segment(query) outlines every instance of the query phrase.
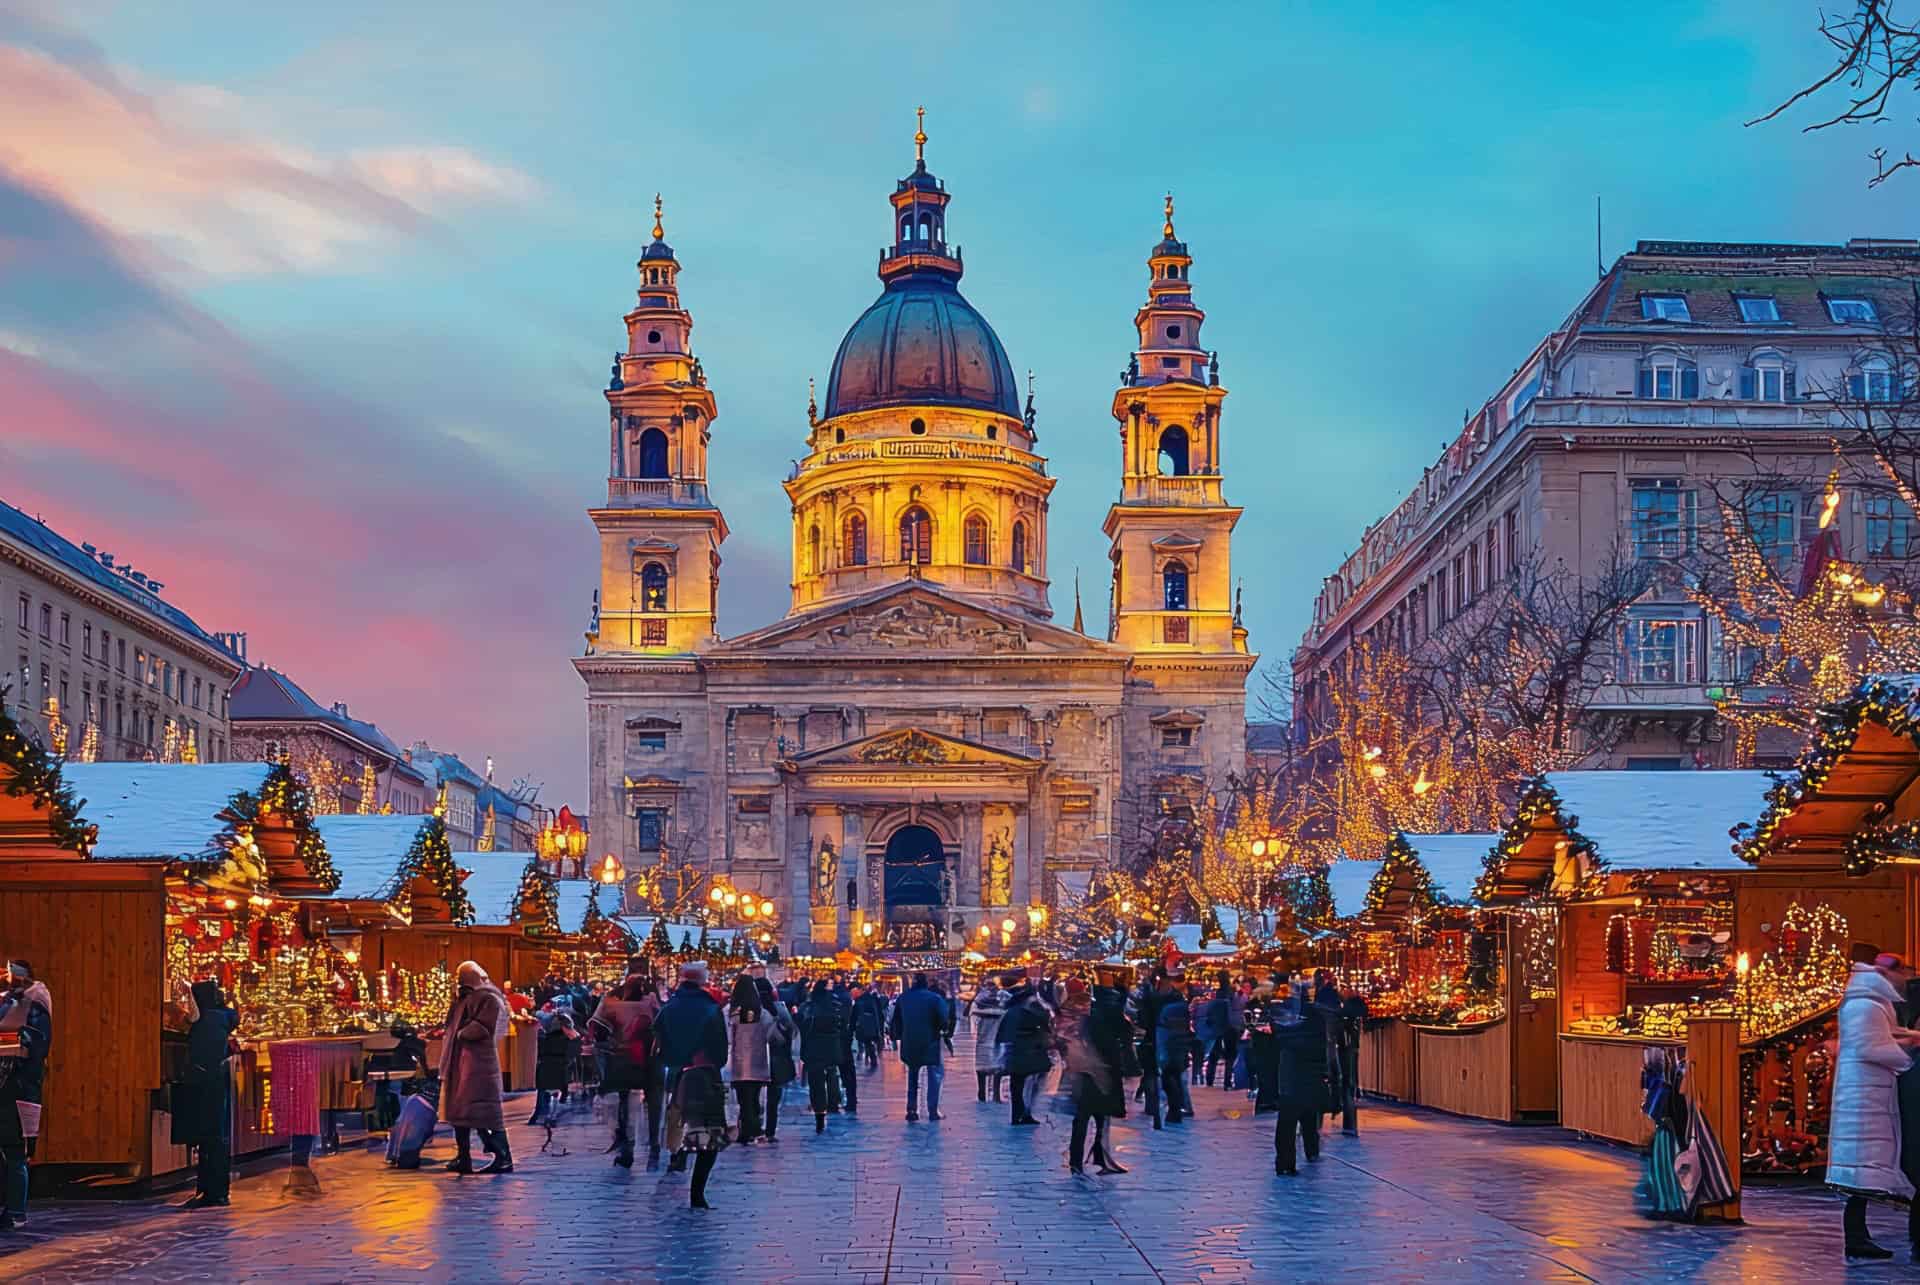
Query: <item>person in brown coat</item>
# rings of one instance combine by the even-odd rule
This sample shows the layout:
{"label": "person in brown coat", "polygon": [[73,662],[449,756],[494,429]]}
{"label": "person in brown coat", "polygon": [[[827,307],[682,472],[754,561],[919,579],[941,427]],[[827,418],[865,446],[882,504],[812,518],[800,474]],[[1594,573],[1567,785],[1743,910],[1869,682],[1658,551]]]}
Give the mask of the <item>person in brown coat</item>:
{"label": "person in brown coat", "polygon": [[457,1153],[448,1170],[461,1174],[475,1173],[471,1155],[471,1131],[477,1128],[493,1160],[482,1173],[508,1173],[514,1168],[504,1125],[502,1075],[496,1041],[504,1035],[509,1018],[505,997],[475,961],[461,963],[457,973],[459,988],[446,1020],[440,1070],[442,1084],[441,1117],[454,1128]]}

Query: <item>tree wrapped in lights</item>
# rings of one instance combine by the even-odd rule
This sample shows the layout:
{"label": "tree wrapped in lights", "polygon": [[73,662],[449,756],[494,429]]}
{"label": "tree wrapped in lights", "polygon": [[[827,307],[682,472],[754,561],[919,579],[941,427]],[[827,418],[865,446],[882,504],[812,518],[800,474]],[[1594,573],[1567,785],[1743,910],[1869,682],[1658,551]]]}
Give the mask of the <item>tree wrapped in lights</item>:
{"label": "tree wrapped in lights", "polygon": [[[307,874],[326,892],[338,891],[341,879],[314,824],[311,797],[305,785],[285,763],[270,765],[258,795],[244,791],[231,796],[227,813],[250,829],[267,816],[276,814],[287,818],[295,837],[295,852]],[[238,838],[238,828],[228,834],[230,842]]]}
{"label": "tree wrapped in lights", "polygon": [[438,816],[429,816],[418,830],[402,862],[401,875],[404,882],[415,876],[425,876],[446,902],[452,923],[466,925],[475,922],[475,908],[463,885],[463,877],[453,860],[451,846],[444,820]]}
{"label": "tree wrapped in lights", "polygon": [[28,738],[8,710],[6,687],[0,685],[0,768],[0,790],[11,796],[27,798],[47,810],[50,835],[58,846],[84,855],[96,839],[97,827],[79,819],[84,800],[77,799],[62,777],[58,760]]}
{"label": "tree wrapped in lights", "polygon": [[1396,833],[1387,846],[1380,868],[1370,882],[1365,897],[1365,912],[1374,915],[1384,909],[1386,899],[1404,874],[1409,882],[1409,909],[1415,916],[1424,915],[1438,906],[1449,904],[1449,898],[1433,884],[1431,875],[1402,832]]}
{"label": "tree wrapped in lights", "polygon": [[536,856],[531,858],[523,870],[515,901],[530,936],[558,936],[563,933],[557,885]]}
{"label": "tree wrapped in lights", "polygon": [[379,810],[377,802],[378,780],[374,765],[370,759],[363,763],[361,776],[358,812],[362,815],[373,815]]}

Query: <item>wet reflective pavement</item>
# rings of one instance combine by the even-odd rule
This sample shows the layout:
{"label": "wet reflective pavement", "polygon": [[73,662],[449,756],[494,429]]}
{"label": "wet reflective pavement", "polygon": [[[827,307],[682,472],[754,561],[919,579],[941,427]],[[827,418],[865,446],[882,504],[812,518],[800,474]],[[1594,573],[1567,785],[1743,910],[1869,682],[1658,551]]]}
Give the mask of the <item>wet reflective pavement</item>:
{"label": "wet reflective pavement", "polygon": [[1848,1271],[1839,1256],[1839,1203],[1818,1188],[1749,1190],[1744,1227],[1682,1227],[1645,1221],[1632,1211],[1637,1157],[1551,1129],[1517,1129],[1380,1106],[1364,1111],[1360,1138],[1330,1137],[1322,1161],[1288,1180],[1272,1175],[1271,1117],[1252,1118],[1243,1095],[1196,1088],[1197,1119],[1155,1134],[1138,1114],[1115,1126],[1124,1176],[1072,1178],[1064,1167],[1068,1119],[1042,1111],[1042,1128],[1010,1129],[1005,1105],[979,1104],[964,1042],[946,1086],[943,1123],[906,1124],[902,1068],[890,1059],[862,1078],[860,1118],[830,1117],[823,1136],[790,1100],[777,1147],[732,1148],[719,1159],[707,1214],[687,1208],[686,1175],[618,1170],[603,1153],[608,1127],[584,1116],[554,1134],[565,1155],[541,1154],[542,1130],[514,1129],[515,1173],[456,1178],[433,1162],[452,1153],[444,1128],[421,1172],[394,1172],[370,1149],[315,1160],[323,1190],[316,1200],[287,1197],[283,1164],[235,1180],[233,1208],[189,1214],[169,1201],[39,1203],[26,1230],[0,1234],[0,1275],[11,1281],[457,1279],[924,1283],[1046,1281],[1047,1285],[1308,1280],[1346,1274],[1377,1281],[1459,1280],[1894,1279],[1914,1274],[1903,1247],[1904,1214],[1876,1209],[1874,1227],[1897,1261]]}

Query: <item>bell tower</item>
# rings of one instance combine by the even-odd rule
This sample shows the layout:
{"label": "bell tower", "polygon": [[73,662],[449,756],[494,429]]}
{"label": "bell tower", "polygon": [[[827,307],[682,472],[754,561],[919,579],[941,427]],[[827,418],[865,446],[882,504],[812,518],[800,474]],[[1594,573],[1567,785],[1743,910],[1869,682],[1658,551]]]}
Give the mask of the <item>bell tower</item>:
{"label": "bell tower", "polygon": [[1149,294],[1133,318],[1138,341],[1111,404],[1121,443],[1122,488],[1104,523],[1113,568],[1108,638],[1138,653],[1246,653],[1246,632],[1238,620],[1230,569],[1230,536],[1243,510],[1226,503],[1222,493],[1221,410],[1227,390],[1220,386],[1217,355],[1202,347],[1200,334],[1205,315],[1193,302],[1189,273],[1193,261],[1185,244],[1175,237],[1171,194],[1167,195],[1162,239],[1150,252]]}
{"label": "bell tower", "polygon": [[637,264],[640,280],[637,305],[625,315],[626,349],[616,354],[605,395],[610,411],[607,501],[590,512],[602,543],[599,609],[588,642],[599,653],[688,653],[702,648],[716,637],[719,549],[727,534],[726,521],[707,493],[707,459],[716,402],[689,341],[693,321],[680,302],[677,279],[681,266],[664,237],[661,199],[656,195],[652,238]]}

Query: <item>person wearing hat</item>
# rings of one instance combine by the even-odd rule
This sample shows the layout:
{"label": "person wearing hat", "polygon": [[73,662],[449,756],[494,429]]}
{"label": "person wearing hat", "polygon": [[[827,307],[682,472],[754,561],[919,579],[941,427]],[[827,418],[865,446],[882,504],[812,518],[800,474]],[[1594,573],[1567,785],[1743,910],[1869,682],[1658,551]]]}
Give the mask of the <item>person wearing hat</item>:
{"label": "person wearing hat", "polygon": [[1869,1196],[1913,1200],[1916,1191],[1901,1167],[1897,1077],[1910,1068],[1920,1033],[1898,1025],[1897,1007],[1904,999],[1903,984],[1914,975],[1898,955],[1878,954],[1869,962],[1855,962],[1838,1013],[1838,1048],[1835,1064],[1829,1125],[1827,1183],[1847,1193],[1843,1217],[1846,1258],[1885,1259],[1893,1255],[1870,1238],[1865,1215]]}
{"label": "person wearing hat", "polygon": [[51,995],[46,985],[35,978],[30,964],[23,959],[8,961],[0,1003],[0,1030],[18,1041],[19,1056],[0,1058],[0,1231],[26,1222],[29,1186],[28,1166],[39,1132],[45,1064],[51,1041]]}
{"label": "person wearing hat", "polygon": [[679,985],[655,1020],[659,1056],[664,1066],[668,1092],[667,1145],[673,1153],[672,1171],[684,1171],[688,1155],[694,1156],[690,1198],[691,1208],[707,1210],[706,1187],[720,1151],[729,1144],[725,1093],[720,1072],[728,1063],[729,1045],[726,1023],[720,1003],[708,988],[708,965],[698,959],[682,965]]}

